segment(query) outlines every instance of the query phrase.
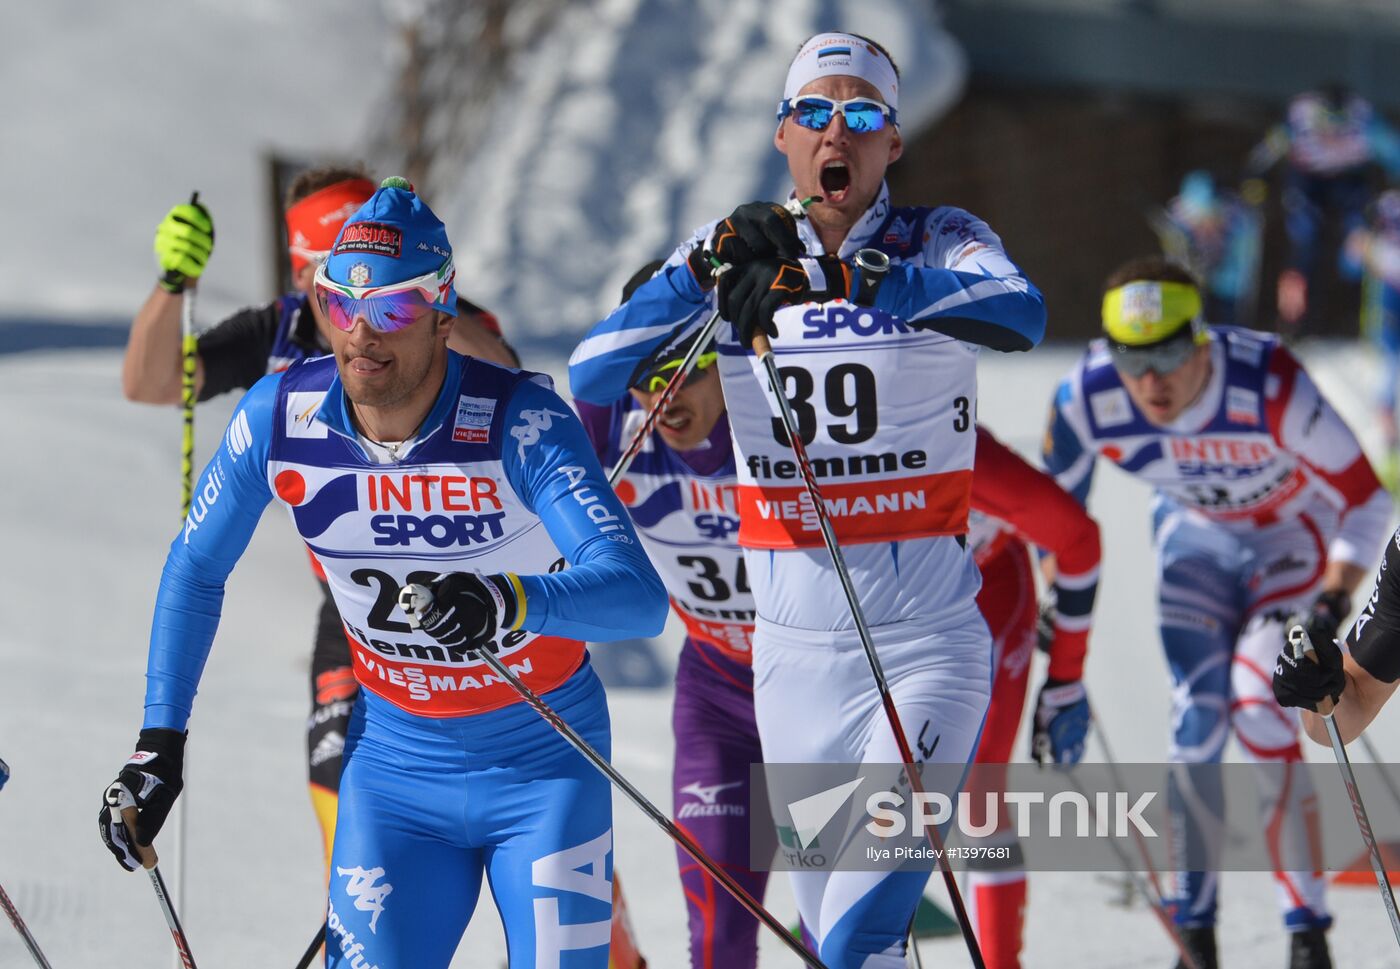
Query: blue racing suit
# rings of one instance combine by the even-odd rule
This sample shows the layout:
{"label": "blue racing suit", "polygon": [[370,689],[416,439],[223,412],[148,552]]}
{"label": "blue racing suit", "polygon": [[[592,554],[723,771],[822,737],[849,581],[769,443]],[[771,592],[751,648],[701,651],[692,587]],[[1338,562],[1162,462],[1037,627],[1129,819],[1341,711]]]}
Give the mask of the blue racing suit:
{"label": "blue racing suit", "polygon": [[607,965],[611,902],[611,799],[606,780],[465,648],[443,647],[406,623],[395,605],[401,585],[447,571],[505,572],[517,592],[519,619],[488,646],[605,756],[610,748],[606,705],[581,640],[605,641],[659,633],[667,611],[665,593],[574,416],[541,377],[449,353],[443,388],[419,430],[392,458],[357,435],[332,357],[305,361],[261,380],[245,395],[200,482],[194,503],[161,575],[148,664],[145,726],[183,730],[217,624],[225,582],[270,499],[282,503],[326,572],[350,642],[354,672],[362,688],[352,716],[331,872],[327,966],[446,967],[471,915],[484,871],[503,917],[512,965],[602,969]]}

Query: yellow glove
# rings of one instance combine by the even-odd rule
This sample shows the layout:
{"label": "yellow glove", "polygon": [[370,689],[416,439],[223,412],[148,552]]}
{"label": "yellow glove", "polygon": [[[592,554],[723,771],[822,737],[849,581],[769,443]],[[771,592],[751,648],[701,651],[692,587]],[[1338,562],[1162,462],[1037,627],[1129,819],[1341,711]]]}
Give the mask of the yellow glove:
{"label": "yellow glove", "polygon": [[211,215],[194,193],[189,202],[174,206],[159,225],[154,242],[154,249],[163,274],[158,281],[161,287],[172,293],[181,293],[189,280],[197,279],[202,273],[212,252],[214,241],[214,229]]}

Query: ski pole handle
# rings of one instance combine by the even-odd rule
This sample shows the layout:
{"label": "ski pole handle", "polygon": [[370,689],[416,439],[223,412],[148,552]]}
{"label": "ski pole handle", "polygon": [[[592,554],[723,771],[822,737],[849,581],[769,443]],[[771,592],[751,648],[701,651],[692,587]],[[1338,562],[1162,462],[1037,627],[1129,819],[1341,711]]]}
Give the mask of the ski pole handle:
{"label": "ski pole handle", "polygon": [[154,869],[159,860],[153,845],[140,845],[136,839],[136,829],[138,817],[138,810],[133,806],[121,808],[121,817],[131,837],[131,843],[145,869],[150,870]]}
{"label": "ski pole handle", "polygon": [[[1294,624],[1288,632],[1288,642],[1292,649],[1294,660],[1308,659],[1314,663],[1320,662],[1315,649],[1305,628],[1299,624]],[[1329,697],[1324,697],[1316,705],[1315,712],[1325,718],[1331,718],[1335,708],[1335,702]]]}

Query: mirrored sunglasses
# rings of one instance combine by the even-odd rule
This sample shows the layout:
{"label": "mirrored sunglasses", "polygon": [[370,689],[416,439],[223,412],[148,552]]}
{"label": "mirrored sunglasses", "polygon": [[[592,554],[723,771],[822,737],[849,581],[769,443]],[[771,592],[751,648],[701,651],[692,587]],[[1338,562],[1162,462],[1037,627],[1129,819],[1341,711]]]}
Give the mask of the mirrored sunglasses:
{"label": "mirrored sunglasses", "polygon": [[878,100],[867,98],[839,100],[817,95],[806,95],[781,102],[778,115],[780,121],[791,115],[797,124],[814,131],[821,131],[826,129],[837,112],[841,114],[848,130],[854,133],[868,133],[883,129],[887,120],[891,123],[896,123],[896,111]]}
{"label": "mirrored sunglasses", "polygon": [[439,270],[399,283],[375,287],[357,287],[333,282],[328,275],[326,262],[318,266],[315,278],[315,295],[322,312],[334,327],[346,332],[352,331],[358,319],[364,319],[371,328],[386,333],[403,329],[435,312],[453,313],[446,301],[446,294],[456,275],[450,259]]}
{"label": "mirrored sunglasses", "polygon": [[1192,336],[1191,330],[1187,329],[1182,336],[1147,347],[1133,347],[1110,342],[1112,360],[1116,369],[1130,377],[1143,377],[1149,370],[1162,377],[1177,370],[1189,360],[1197,345]]}

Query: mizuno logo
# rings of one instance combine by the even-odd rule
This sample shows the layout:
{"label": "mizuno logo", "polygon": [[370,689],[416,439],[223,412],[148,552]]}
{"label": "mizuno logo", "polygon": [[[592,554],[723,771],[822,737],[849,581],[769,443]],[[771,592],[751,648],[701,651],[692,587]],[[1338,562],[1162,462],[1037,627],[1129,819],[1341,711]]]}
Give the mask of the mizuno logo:
{"label": "mizuno logo", "polygon": [[679,793],[690,794],[706,804],[715,804],[718,794],[722,791],[742,786],[742,781],[731,782],[731,783],[707,786],[702,786],[697,781],[679,789]]}

